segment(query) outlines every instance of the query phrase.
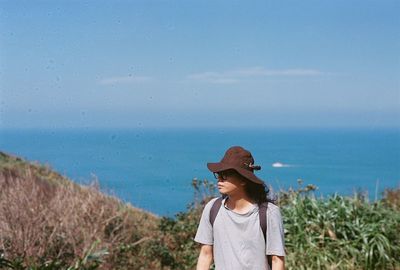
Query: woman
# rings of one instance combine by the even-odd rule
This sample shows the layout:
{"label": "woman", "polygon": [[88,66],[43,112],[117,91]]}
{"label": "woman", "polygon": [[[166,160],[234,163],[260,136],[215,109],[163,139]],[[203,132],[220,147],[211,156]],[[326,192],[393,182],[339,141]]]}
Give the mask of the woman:
{"label": "woman", "polygon": [[280,270],[284,269],[284,234],[282,220],[279,207],[267,201],[268,190],[264,182],[254,174],[254,170],[260,170],[260,166],[254,165],[254,160],[250,152],[239,146],[235,146],[228,149],[220,162],[216,163],[208,163],[207,166],[214,174],[218,180],[218,189],[223,198],[215,198],[208,202],[204,208],[197,232],[194,240],[201,244],[200,254],[198,259],[197,270],[209,269],[213,261],[217,270],[242,270],[246,269],[257,270],[270,270]]}

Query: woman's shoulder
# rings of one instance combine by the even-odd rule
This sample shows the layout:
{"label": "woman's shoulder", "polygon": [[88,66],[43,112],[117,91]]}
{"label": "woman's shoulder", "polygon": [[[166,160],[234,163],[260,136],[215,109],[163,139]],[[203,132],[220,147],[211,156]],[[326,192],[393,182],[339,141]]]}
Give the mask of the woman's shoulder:
{"label": "woman's shoulder", "polygon": [[277,205],[271,202],[268,202],[267,211],[268,214],[276,214],[280,215],[280,207]]}
{"label": "woman's shoulder", "polygon": [[211,209],[212,205],[216,202],[216,200],[220,198],[221,197],[213,197],[215,198],[211,198],[205,205],[204,209]]}

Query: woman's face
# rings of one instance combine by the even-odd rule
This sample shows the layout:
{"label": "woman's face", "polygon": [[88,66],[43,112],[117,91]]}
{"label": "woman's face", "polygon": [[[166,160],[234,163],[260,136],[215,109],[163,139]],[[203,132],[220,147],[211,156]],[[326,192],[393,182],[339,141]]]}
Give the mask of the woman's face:
{"label": "woman's face", "polygon": [[219,172],[215,175],[217,175],[218,182],[217,186],[220,193],[228,195],[228,196],[239,192],[243,192],[245,183],[241,178],[240,175],[233,170],[227,170],[225,171]]}

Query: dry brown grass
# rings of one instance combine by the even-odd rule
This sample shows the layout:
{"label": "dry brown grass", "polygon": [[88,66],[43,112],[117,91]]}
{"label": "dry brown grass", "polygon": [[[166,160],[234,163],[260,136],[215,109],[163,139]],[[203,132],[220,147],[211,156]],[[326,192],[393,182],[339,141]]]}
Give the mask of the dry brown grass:
{"label": "dry brown grass", "polygon": [[[141,249],[135,249],[135,246],[143,245],[156,234],[158,217],[146,212],[123,203],[114,197],[108,196],[100,192],[97,185],[85,186],[78,185],[57,174],[52,174],[50,169],[16,160],[1,153],[0,180],[0,250],[3,250],[6,258],[23,258],[26,264],[34,263],[39,258],[49,260],[57,259],[72,263],[78,258],[82,258],[94,244],[92,243],[99,242],[94,251],[106,249],[109,253],[102,268],[116,268],[120,256],[129,257],[129,262],[124,262],[127,267],[131,264],[138,266],[144,263],[141,259]],[[19,163],[13,166],[9,165],[15,162]]]}
{"label": "dry brown grass", "polygon": [[386,205],[390,206],[396,210],[399,211],[400,209],[400,187],[398,188],[390,188],[385,190],[384,195],[383,201]]}

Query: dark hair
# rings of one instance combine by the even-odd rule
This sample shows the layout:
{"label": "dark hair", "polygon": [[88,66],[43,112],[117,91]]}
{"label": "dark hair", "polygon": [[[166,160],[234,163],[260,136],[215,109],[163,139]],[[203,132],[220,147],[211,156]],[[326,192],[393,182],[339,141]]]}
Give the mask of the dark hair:
{"label": "dark hair", "polygon": [[[258,184],[251,181],[244,177],[240,174],[233,170],[237,176],[241,178],[246,184],[245,185],[245,191],[247,195],[259,205],[260,205],[266,202],[274,202],[268,198],[269,190],[267,186],[263,183],[264,184]],[[224,199],[228,195],[223,195]]]}
{"label": "dark hair", "polygon": [[260,205],[268,201],[268,196],[269,190],[264,183],[262,184],[258,184],[251,181],[243,177],[244,178],[246,183],[245,187],[245,191],[248,196],[252,199],[259,205]]}

